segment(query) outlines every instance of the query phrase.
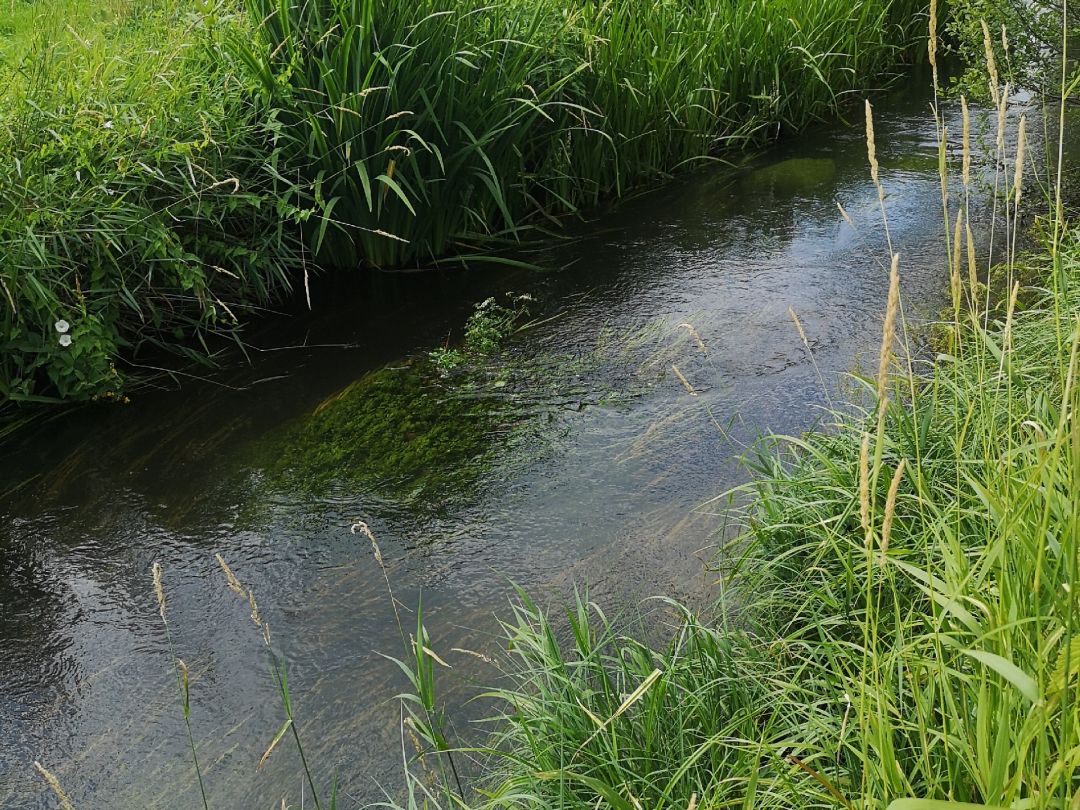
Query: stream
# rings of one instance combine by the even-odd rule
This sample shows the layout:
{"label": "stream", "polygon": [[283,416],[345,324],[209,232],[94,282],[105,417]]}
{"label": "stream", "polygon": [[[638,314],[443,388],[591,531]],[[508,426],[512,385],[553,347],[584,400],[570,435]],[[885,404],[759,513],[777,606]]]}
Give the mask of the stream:
{"label": "stream", "polygon": [[[315,311],[252,329],[250,359],[197,379],[140,393],[129,406],[86,408],[26,431],[0,450],[0,808],[55,807],[31,763],[38,759],[56,774],[77,809],[201,807],[186,740],[170,649],[191,671],[191,721],[212,807],[301,807],[302,769],[288,738],[259,771],[256,766],[284,719],[261,636],[214,561],[219,552],[256,596],[284,661],[307,756],[321,778],[338,780],[340,807],[354,807],[400,795],[403,739],[395,696],[405,685],[395,665],[379,654],[404,655],[387,586],[368,539],[350,528],[364,520],[376,538],[408,632],[420,601],[435,650],[451,664],[451,718],[464,729],[478,709],[457,706],[453,684],[494,676],[480,659],[453,649],[491,650],[517,583],[543,603],[558,606],[580,588],[612,615],[655,609],[647,597],[663,594],[704,608],[721,594],[707,564],[732,528],[721,494],[748,477],[739,459],[763,432],[798,433],[821,421],[828,399],[851,387],[850,371],[876,369],[889,254],[867,163],[861,107],[850,118],[782,142],[745,166],[707,166],[602,216],[569,240],[524,255],[542,268],[370,276],[350,287],[315,287]],[[946,305],[947,279],[935,130],[926,93],[906,91],[876,101],[876,137],[892,243],[900,254],[906,317],[913,322],[932,320]],[[476,303],[526,293],[532,323],[495,352],[443,372],[427,360],[428,352],[459,337]],[[156,561],[163,569],[169,634],[158,613],[150,572]],[[960,131],[958,105],[947,103],[950,131]],[[813,356],[799,337],[788,310],[797,312]],[[985,211],[990,195],[981,191],[974,207]],[[840,218],[839,199],[857,228]]]}

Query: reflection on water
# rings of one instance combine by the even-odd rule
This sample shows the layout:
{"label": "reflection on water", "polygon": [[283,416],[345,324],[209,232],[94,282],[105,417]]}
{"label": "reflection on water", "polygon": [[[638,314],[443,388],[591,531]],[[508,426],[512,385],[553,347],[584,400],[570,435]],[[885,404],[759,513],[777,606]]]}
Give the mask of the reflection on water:
{"label": "reflection on water", "polygon": [[[745,168],[707,172],[631,202],[576,241],[529,257],[550,269],[368,278],[365,289],[324,290],[320,314],[278,324],[255,340],[254,362],[176,391],[147,394],[127,409],[85,410],[23,437],[3,455],[0,515],[0,807],[50,806],[29,765],[38,758],[55,771],[79,808],[193,808],[199,801],[185,746],[166,636],[150,587],[151,563],[164,567],[172,646],[192,670],[192,724],[214,806],[267,808],[301,803],[300,769],[291,748],[282,745],[260,773],[254,768],[281,722],[260,639],[244,607],[225,587],[212,556],[219,551],[255,591],[285,659],[308,754],[323,775],[337,776],[345,806],[377,800],[401,782],[396,669],[376,653],[402,650],[390,602],[367,540],[348,528],[363,519],[377,535],[398,600],[409,607],[422,600],[435,646],[466,679],[484,665],[449,648],[485,649],[513,581],[547,598],[561,599],[579,582],[613,614],[656,592],[699,601],[715,592],[701,566],[724,518],[720,509],[701,505],[741,479],[736,458],[762,430],[799,431],[816,421],[824,387],[788,316],[797,311],[828,390],[875,348],[887,288],[886,253],[860,127],[834,126],[787,143]],[[943,302],[945,283],[935,136],[924,98],[880,102],[876,133],[894,245],[901,254],[908,317],[931,318]],[[539,322],[485,363],[446,377],[424,358],[459,330],[473,303],[505,290],[531,293]],[[842,200],[858,230],[842,222],[835,200]]]}

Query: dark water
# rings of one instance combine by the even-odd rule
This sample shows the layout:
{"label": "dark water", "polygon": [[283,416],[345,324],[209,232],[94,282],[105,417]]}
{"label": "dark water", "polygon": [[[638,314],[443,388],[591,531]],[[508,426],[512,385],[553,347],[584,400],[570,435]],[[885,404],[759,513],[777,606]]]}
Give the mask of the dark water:
{"label": "dark water", "polygon": [[[709,499],[745,479],[736,460],[761,431],[796,432],[811,426],[847,371],[874,367],[887,286],[887,247],[868,174],[861,116],[855,126],[838,124],[786,142],[740,170],[713,168],[635,201],[595,223],[580,240],[529,256],[547,271],[485,271],[379,279],[361,290],[316,290],[316,315],[293,319],[253,341],[252,363],[175,390],[144,394],[126,408],[85,410],[23,435],[0,460],[0,807],[52,807],[30,764],[38,758],[56,773],[78,808],[187,808],[200,804],[184,738],[166,633],[157,611],[149,574],[154,561],[164,568],[171,644],[192,670],[192,723],[213,807],[301,806],[301,772],[291,744],[283,744],[260,773],[255,766],[282,721],[262,643],[244,605],[225,587],[213,555],[221,553],[257,596],[284,658],[309,757],[327,779],[336,774],[346,808],[378,800],[401,786],[401,736],[394,694],[403,684],[393,665],[377,654],[402,652],[383,578],[366,537],[349,532],[354,521],[365,520],[377,536],[397,598],[411,609],[421,598],[435,649],[455,666],[455,677],[483,676],[482,663],[450,648],[486,649],[515,581],[543,599],[560,600],[578,583],[612,614],[656,593],[705,604],[719,592],[703,566],[721,535],[725,510]],[[947,287],[935,135],[926,97],[907,94],[878,102],[877,141],[894,247],[901,253],[907,318],[925,321],[941,309]],[[515,337],[503,353],[444,378],[416,359],[460,332],[475,302],[510,291],[530,294],[537,325]],[[813,351],[816,369],[788,316],[797,311]],[[841,199],[858,230],[842,222],[836,201]]]}

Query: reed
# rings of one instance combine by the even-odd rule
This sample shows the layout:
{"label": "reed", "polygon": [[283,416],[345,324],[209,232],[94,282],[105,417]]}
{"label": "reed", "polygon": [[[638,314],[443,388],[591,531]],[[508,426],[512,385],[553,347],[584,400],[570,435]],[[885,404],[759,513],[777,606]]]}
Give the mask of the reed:
{"label": "reed", "polygon": [[614,0],[602,4],[577,0],[457,0],[449,4],[428,0],[406,4],[381,0],[333,3],[322,0],[249,0],[250,18],[263,21],[255,39],[237,40],[235,48],[277,115],[290,146],[289,160],[311,184],[320,212],[306,227],[312,245],[325,263],[353,266],[358,262],[385,268],[426,265],[448,256],[496,248],[558,226],[560,219],[711,160],[726,151],[758,142],[836,112],[848,92],[877,77],[901,56],[916,5],[906,0],[872,0],[854,6],[834,0],[739,0],[735,3]]}

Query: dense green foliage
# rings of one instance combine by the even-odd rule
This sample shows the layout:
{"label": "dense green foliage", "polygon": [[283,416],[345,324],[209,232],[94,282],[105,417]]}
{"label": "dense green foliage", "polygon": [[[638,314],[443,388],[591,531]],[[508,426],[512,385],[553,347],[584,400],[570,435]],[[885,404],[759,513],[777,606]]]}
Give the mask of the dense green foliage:
{"label": "dense green foliage", "polygon": [[863,87],[900,58],[919,4],[913,0],[681,2],[582,2],[575,0],[280,2],[250,0],[246,16],[228,2],[168,0],[100,6],[73,0],[17,5],[0,31],[0,148],[9,159],[0,167],[0,401],[43,402],[120,396],[127,362],[154,347],[205,360],[214,353],[213,335],[234,334],[247,309],[278,299],[297,282],[309,244],[323,265],[403,267],[495,249],[541,227],[714,155],[833,113],[846,92]]}
{"label": "dense green foliage", "polygon": [[[1008,81],[1013,88],[1040,89],[1053,95],[1061,82],[1060,71],[1063,33],[1072,38],[1080,31],[1080,16],[1067,4],[1063,6],[1053,0],[1031,0],[1027,2],[1012,0],[948,0],[949,17],[945,26],[950,42],[967,67],[966,71],[956,77],[960,90],[971,96],[985,99],[988,95],[984,60],[988,43],[993,53],[1003,81]],[[1062,8],[1069,14],[1066,32],[1062,30]]]}
{"label": "dense green foliage", "polygon": [[[290,287],[291,239],[281,228],[292,214],[271,173],[274,157],[268,118],[258,119],[219,40],[239,22],[209,5],[157,0],[148,4],[120,3],[100,9],[36,4],[14,17],[0,60],[0,153],[0,329],[0,401],[74,400],[119,394],[124,383],[113,364],[146,343],[199,355],[210,351],[200,340],[209,332],[230,330],[244,314],[243,307],[268,301]],[[71,327],[64,334],[54,325],[63,320]]]}
{"label": "dense green foliage", "polygon": [[868,0],[854,4],[837,0],[740,0],[733,2],[530,0],[458,0],[450,6],[435,0],[401,3],[390,0],[249,0],[252,17],[263,21],[256,40],[239,48],[292,139],[290,159],[313,184],[322,217],[311,235],[323,261],[350,265],[357,260],[381,267],[419,266],[478,244],[519,238],[526,229],[550,223],[550,216],[575,212],[715,154],[834,113],[846,92],[863,87],[898,59],[922,4],[903,0]]}

